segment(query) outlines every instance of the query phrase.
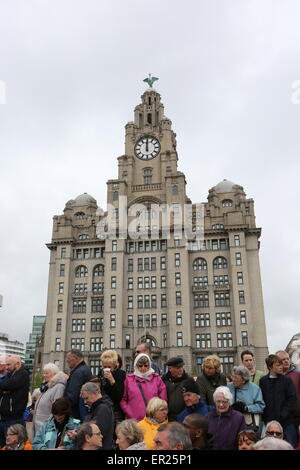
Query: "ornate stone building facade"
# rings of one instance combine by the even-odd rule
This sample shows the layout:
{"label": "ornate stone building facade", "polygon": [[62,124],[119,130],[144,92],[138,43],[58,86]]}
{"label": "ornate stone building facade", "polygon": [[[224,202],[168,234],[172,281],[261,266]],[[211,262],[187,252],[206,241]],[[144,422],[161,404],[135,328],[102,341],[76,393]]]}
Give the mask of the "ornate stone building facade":
{"label": "ornate stone building facade", "polygon": [[[95,373],[98,369],[101,350],[111,347],[121,354],[126,368],[130,370],[132,363],[132,350],[137,342],[145,339],[151,342],[154,357],[162,366],[169,357],[178,355],[184,358],[187,370],[197,372],[204,357],[215,352],[222,358],[224,371],[229,371],[234,363],[239,363],[239,353],[246,348],[254,351],[258,368],[263,367],[264,359],[268,353],[259,262],[259,239],[261,231],[255,224],[254,201],[247,198],[242,187],[226,180],[209,189],[208,201],[201,205],[193,204],[187,196],[185,175],[177,169],[176,135],[172,129],[171,120],[166,117],[160,94],[150,86],[141,97],[142,101],[134,110],[134,121],[125,125],[125,153],[118,158],[118,178],[107,182],[107,212],[102,211],[94,198],[85,193],[66,203],[63,215],[54,217],[52,241],[47,245],[50,250],[50,265],[43,362],[56,361],[63,365],[66,353],[71,348],[81,348]],[[184,212],[192,233],[204,230],[204,239],[190,240],[186,233],[181,234],[184,221],[176,218]],[[124,226],[128,206],[128,229],[134,227],[130,237]],[[162,224],[163,214],[171,208],[171,214],[166,224]]]}

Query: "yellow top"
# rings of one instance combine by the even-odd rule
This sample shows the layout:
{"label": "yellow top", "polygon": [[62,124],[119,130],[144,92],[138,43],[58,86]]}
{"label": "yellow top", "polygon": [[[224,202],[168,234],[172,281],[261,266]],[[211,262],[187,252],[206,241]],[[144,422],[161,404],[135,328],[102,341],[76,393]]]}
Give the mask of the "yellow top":
{"label": "yellow top", "polygon": [[154,438],[157,433],[157,430],[161,425],[169,423],[168,422],[167,420],[157,424],[151,421],[148,417],[144,417],[144,419],[138,422],[138,426],[144,431],[144,441],[148,450],[153,450],[154,446]]}

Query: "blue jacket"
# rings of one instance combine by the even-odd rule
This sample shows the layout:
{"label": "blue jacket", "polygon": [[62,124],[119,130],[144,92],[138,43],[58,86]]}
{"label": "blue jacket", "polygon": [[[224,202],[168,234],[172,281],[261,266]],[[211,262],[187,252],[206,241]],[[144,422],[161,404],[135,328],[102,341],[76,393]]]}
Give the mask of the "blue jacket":
{"label": "blue jacket", "polygon": [[[57,430],[54,422],[54,418],[52,417],[47,420],[44,423],[39,429],[35,436],[32,444],[33,450],[42,450],[55,449],[57,438]],[[65,450],[71,450],[75,448],[75,441],[70,440],[66,434],[68,430],[76,429],[80,426],[80,421],[71,417],[65,427],[63,431],[63,445]]]}
{"label": "blue jacket", "polygon": [[205,400],[200,400],[198,404],[187,407],[177,416],[176,421],[181,423],[184,421],[185,417],[191,414],[196,413],[205,416],[207,415],[209,411],[214,409],[214,407],[212,406],[207,405],[204,401]]}
{"label": "blue jacket", "polygon": [[241,388],[235,388],[231,381],[227,386],[232,394],[234,399],[234,403],[240,401],[244,403],[247,407],[247,412],[257,414],[262,414],[265,407],[265,403],[263,399],[262,392],[259,386],[252,382],[248,382],[244,384]]}

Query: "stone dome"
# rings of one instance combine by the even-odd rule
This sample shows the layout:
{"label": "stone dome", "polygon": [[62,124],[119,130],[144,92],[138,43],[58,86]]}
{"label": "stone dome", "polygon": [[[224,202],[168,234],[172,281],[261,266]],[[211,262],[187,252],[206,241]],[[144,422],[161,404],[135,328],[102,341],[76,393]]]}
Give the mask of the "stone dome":
{"label": "stone dome", "polygon": [[76,197],[73,205],[76,206],[83,206],[92,204],[96,204],[96,200],[91,196],[87,193],[84,193]]}
{"label": "stone dome", "polygon": [[225,179],[212,188],[215,192],[220,193],[228,193],[235,192],[239,189],[241,189],[241,187],[231,181]]}

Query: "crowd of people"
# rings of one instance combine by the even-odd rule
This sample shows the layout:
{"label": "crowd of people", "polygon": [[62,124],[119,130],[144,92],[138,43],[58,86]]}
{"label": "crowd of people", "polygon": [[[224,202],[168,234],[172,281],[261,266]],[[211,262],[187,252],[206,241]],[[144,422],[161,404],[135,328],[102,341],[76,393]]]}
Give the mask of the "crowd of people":
{"label": "crowd of people", "polygon": [[300,371],[292,364],[286,350],[271,354],[265,360],[267,373],[256,370],[253,352],[249,350],[242,351],[240,364],[233,367],[231,376],[225,376],[221,371],[221,362],[217,355],[206,356],[202,363],[202,371],[197,378],[185,372],[183,359],[179,357],[170,358],[166,364],[167,371],[161,375],[158,365],[152,358],[149,343],[138,344],[134,353],[133,372],[126,374],[122,367],[122,360],[115,350],[106,350],[101,354],[102,367],[98,375],[94,377],[80,350],[72,350],[67,353],[66,360],[69,370],[68,375],[52,362],[43,366],[44,380],[39,389],[35,389],[29,404],[29,375],[19,356],[0,357],[0,450],[212,450],[292,450],[300,448],[299,434],[300,416]]}

